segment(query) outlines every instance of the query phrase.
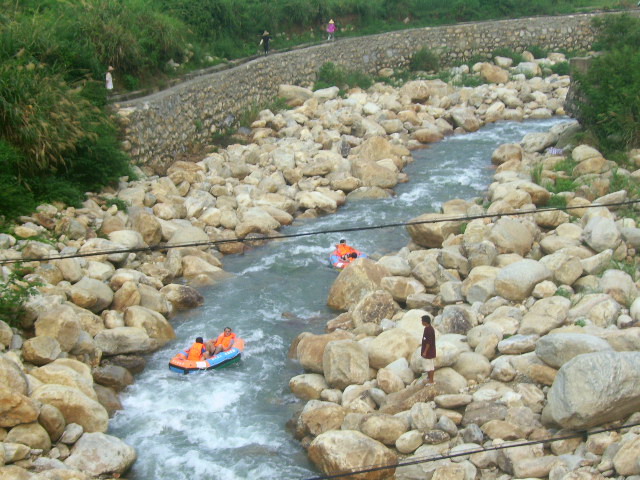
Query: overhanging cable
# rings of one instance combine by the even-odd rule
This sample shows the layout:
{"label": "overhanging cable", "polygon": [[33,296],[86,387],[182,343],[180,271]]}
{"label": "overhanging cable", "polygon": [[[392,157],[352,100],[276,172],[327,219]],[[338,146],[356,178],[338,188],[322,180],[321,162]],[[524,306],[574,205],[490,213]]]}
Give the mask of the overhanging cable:
{"label": "overhanging cable", "polygon": [[369,226],[360,226],[290,234],[285,234],[274,236],[267,236],[184,243],[176,244],[161,244],[157,245],[122,249],[102,250],[87,252],[79,252],[71,254],[46,257],[38,257],[0,260],[0,265],[37,261],[46,262],[46,261],[96,256],[159,251],[179,248],[222,245],[223,244],[268,241],[336,233],[344,233],[379,229],[403,227],[452,221],[469,221],[477,219],[513,216],[529,215],[553,211],[562,211],[604,207],[617,207],[628,206],[640,203],[640,199],[619,202],[601,203],[568,207],[550,207],[533,210],[485,214],[442,217],[426,220],[401,222]]}

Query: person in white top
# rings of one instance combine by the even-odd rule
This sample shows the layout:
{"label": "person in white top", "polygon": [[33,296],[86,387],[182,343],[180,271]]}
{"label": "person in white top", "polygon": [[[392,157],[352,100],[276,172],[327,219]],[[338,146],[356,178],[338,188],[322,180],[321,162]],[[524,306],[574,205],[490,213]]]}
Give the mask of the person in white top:
{"label": "person in white top", "polygon": [[112,74],[111,72],[115,69],[111,66],[109,66],[105,77],[106,83],[106,89],[109,91],[113,90],[113,81]]}

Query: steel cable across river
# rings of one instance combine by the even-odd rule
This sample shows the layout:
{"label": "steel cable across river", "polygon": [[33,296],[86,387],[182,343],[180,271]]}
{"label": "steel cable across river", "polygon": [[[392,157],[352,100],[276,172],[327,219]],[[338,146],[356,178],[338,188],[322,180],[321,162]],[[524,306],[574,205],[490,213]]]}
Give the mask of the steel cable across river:
{"label": "steel cable across river", "polygon": [[[304,331],[323,333],[326,321],[336,316],[326,305],[328,291],[337,274],[327,263],[327,256],[339,238],[336,234],[322,234],[271,242],[243,254],[225,257],[225,270],[234,274],[232,278],[202,290],[205,306],[181,314],[172,320],[178,338],[149,357],[147,368],[121,396],[124,407],[111,421],[109,431],[137,449],[138,459],[126,477],[132,480],[172,479],[185,480],[197,477],[226,479],[303,478],[317,475],[304,450],[286,426],[300,403],[289,391],[288,380],[301,372],[301,366],[287,358],[292,339]],[[451,136],[427,149],[414,152],[415,161],[405,168],[410,182],[396,186],[396,196],[388,199],[349,202],[335,214],[301,222],[282,230],[286,233],[367,226],[408,220],[420,214],[437,210],[442,203],[453,198],[471,198],[481,196],[490,182],[493,171],[490,162],[491,152],[502,143],[519,142],[526,133],[544,131],[567,118],[496,123],[470,134]],[[247,342],[242,361],[228,368],[184,376],[168,371],[167,361],[178,351],[188,346],[196,336],[215,337],[227,324]],[[345,233],[348,242],[374,257],[397,251],[408,243],[409,238],[404,228]]]}

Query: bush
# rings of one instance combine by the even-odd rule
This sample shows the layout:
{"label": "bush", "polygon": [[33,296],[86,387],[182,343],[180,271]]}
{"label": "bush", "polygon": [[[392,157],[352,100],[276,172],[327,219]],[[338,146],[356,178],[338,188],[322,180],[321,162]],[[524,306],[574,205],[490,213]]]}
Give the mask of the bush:
{"label": "bush", "polygon": [[539,46],[534,45],[527,48],[527,52],[528,51],[533,55],[535,59],[539,59],[547,57],[548,51]]}
{"label": "bush", "polygon": [[558,75],[569,75],[570,73],[570,67],[569,62],[565,61],[563,62],[559,62],[551,66],[550,68],[552,72]]}
{"label": "bush", "polygon": [[342,90],[348,88],[359,87],[366,90],[373,84],[373,78],[365,73],[357,71],[350,71],[345,69],[330,62],[323,64],[318,73],[316,81],[314,85],[314,89],[327,88],[333,86],[337,86]]}
{"label": "bush", "polygon": [[30,273],[18,264],[14,268],[5,281],[0,283],[0,318],[10,326],[15,327],[19,326],[21,318],[24,313],[24,302],[32,295],[36,293],[36,288],[40,283],[33,281],[23,281],[24,274]]}
{"label": "bush", "polygon": [[515,66],[522,62],[523,60],[522,54],[514,51],[506,47],[496,49],[492,53],[492,58],[495,58],[497,56],[509,58],[513,59],[513,65]]}
{"label": "bush", "polygon": [[423,47],[415,52],[411,58],[409,67],[411,71],[424,71],[431,72],[429,71],[437,72],[440,67],[440,61],[438,56],[426,47]]}
{"label": "bush", "polygon": [[578,101],[581,122],[590,132],[594,134],[603,150],[625,150],[640,146],[640,90],[640,49],[636,46],[625,46],[595,58],[586,74],[575,74],[580,84],[581,101]]}

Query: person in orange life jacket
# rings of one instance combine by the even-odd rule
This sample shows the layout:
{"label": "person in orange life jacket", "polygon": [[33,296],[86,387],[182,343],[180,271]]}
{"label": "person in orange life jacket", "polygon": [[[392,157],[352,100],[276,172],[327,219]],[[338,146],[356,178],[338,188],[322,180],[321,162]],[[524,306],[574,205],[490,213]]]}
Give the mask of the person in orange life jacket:
{"label": "person in orange life jacket", "polygon": [[336,244],[336,248],[337,254],[342,258],[340,259],[347,260],[350,256],[351,254],[355,253],[357,258],[357,254],[354,248],[346,244],[346,240],[342,239],[341,239],[339,243],[340,244]]}
{"label": "person in orange life jacket", "polygon": [[218,336],[216,340],[211,339],[206,342],[206,346],[207,354],[205,354],[205,358],[210,358],[214,356],[223,351],[226,351],[233,347],[235,340],[236,335],[232,331],[230,327],[225,327],[224,331]]}
{"label": "person in orange life jacket", "polygon": [[203,356],[206,352],[206,348],[202,337],[197,337],[195,341],[192,345],[187,351],[188,355],[186,360],[195,361],[200,361],[204,358]]}

